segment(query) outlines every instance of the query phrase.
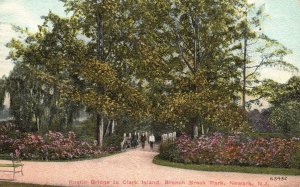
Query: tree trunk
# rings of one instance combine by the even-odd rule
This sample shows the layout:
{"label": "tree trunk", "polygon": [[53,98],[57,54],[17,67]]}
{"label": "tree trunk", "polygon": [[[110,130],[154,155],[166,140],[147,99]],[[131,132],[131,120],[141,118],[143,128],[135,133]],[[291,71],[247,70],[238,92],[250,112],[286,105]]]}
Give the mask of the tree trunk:
{"label": "tree trunk", "polygon": [[105,129],[106,129],[105,132],[105,136],[110,136],[111,134],[110,135],[111,129],[111,127],[110,129],[112,122],[113,121],[109,120],[107,121],[107,125]]}
{"label": "tree trunk", "polygon": [[35,113],[36,125],[36,129],[38,133],[40,130],[40,117],[36,114]]}
{"label": "tree trunk", "polygon": [[100,11],[98,10],[97,9],[96,16],[96,21],[97,25],[96,29],[97,39],[96,44],[97,42],[97,56],[98,60],[100,60],[104,61],[104,55],[105,57],[104,52],[104,28],[102,16]]}
{"label": "tree trunk", "polygon": [[114,134],[115,128],[116,123],[115,120],[112,121],[111,134]]}
{"label": "tree trunk", "polygon": [[102,117],[98,114],[97,113],[96,122],[97,124],[96,135],[97,144],[101,149],[103,145],[103,128],[104,124],[103,117]]}
{"label": "tree trunk", "polygon": [[194,124],[193,129],[193,138],[197,138],[198,136],[198,125],[196,124]]}
{"label": "tree trunk", "polygon": [[99,132],[100,127],[101,123],[100,125],[101,121],[101,117],[98,113],[96,116],[96,136],[97,144],[99,147],[100,137],[99,139],[100,135],[100,130]]}
{"label": "tree trunk", "polygon": [[67,129],[71,130],[73,125],[73,120],[74,116],[73,118],[73,112],[72,107],[69,106],[67,110]]}
{"label": "tree trunk", "polygon": [[51,108],[49,114],[50,112],[49,116],[50,114],[49,119],[48,129],[49,129],[52,127],[53,117],[53,111]]}
{"label": "tree trunk", "polygon": [[192,121],[192,136],[193,138],[197,138],[199,135],[198,130],[199,132],[198,124],[199,126],[200,118],[198,117]]}
{"label": "tree trunk", "polygon": [[246,73],[247,57],[247,47],[248,43],[247,45],[248,40],[245,38],[244,42],[243,63],[243,82],[242,97],[242,106],[245,110],[246,106]]}
{"label": "tree trunk", "polygon": [[[96,33],[97,55],[97,59],[103,63],[104,63],[105,59],[104,46],[104,23],[102,13],[98,8],[96,11]],[[104,131],[103,133],[104,127],[103,127],[104,125],[103,116],[101,117],[98,113],[97,115],[97,136],[98,146],[101,148],[103,144],[103,137]],[[101,93],[105,93],[105,89],[104,87],[102,88],[100,87],[99,89]],[[101,0],[99,3],[103,3]]]}
{"label": "tree trunk", "polygon": [[99,130],[99,147],[102,148],[103,144],[103,132],[104,120],[105,119],[101,118],[101,122]]}
{"label": "tree trunk", "polygon": [[244,32],[244,49],[243,54],[244,52],[243,57],[243,77],[242,94],[242,106],[245,110],[246,106],[246,82],[247,76],[246,78],[247,62],[247,56],[248,50],[247,52],[248,44],[248,18],[247,20],[248,16],[248,8],[245,13],[246,25]]}

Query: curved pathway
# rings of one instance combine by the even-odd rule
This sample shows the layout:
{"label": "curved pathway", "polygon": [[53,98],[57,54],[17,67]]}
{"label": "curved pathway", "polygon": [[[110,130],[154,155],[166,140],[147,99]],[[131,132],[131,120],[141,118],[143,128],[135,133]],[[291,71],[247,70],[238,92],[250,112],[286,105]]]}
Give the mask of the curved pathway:
{"label": "curved pathway", "polygon": [[[287,176],[287,180],[283,181],[271,181],[269,177],[279,177],[271,175],[249,174],[222,172],[213,172],[197,171],[173,168],[156,165],[152,163],[152,159],[158,153],[148,150],[142,150],[140,149],[130,150],[126,152],[103,158],[90,160],[69,162],[24,162],[24,175],[16,174],[16,182],[42,184],[46,184],[60,186],[109,186],[116,187],[120,186],[129,187],[151,186],[155,187],[162,186],[192,186],[196,187],[223,186],[237,187],[241,186],[270,187],[300,187],[300,176]],[[11,173],[0,173],[0,178],[10,178]]]}

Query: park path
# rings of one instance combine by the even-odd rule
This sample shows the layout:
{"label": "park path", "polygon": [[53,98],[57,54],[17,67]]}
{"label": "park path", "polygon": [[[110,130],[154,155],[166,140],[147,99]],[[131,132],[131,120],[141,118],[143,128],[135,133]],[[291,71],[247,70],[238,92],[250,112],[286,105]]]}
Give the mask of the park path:
{"label": "park path", "polygon": [[[180,187],[184,186],[205,187],[222,186],[237,187],[241,186],[246,187],[252,186],[259,187],[300,187],[300,176],[287,176],[287,181],[271,181],[269,177],[276,177],[271,175],[249,174],[222,172],[213,172],[197,171],[173,168],[152,164],[153,157],[159,153],[147,149],[145,150],[139,149],[130,150],[123,153],[110,156],[98,159],[69,162],[28,162],[24,161],[24,175],[16,174],[16,182],[39,184],[44,184],[60,186],[93,186],[132,187],[151,186],[155,187],[166,186],[176,186]],[[10,178],[11,173],[0,173],[0,178]]]}

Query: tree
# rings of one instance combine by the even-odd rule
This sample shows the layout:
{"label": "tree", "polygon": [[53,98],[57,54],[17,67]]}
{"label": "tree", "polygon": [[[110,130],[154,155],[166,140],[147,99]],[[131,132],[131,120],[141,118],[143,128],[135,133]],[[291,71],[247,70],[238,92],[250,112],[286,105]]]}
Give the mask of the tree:
{"label": "tree", "polygon": [[[64,130],[66,125],[70,130],[74,116],[77,111],[74,107],[76,105],[78,109],[78,103],[73,103],[69,100],[64,100],[60,98],[59,91],[54,89],[54,86],[39,80],[35,72],[44,71],[51,75],[54,75],[61,78],[73,78],[68,69],[72,69],[76,66],[75,62],[82,58],[82,53],[78,53],[79,49],[83,50],[83,41],[76,39],[76,30],[70,25],[74,25],[74,20],[62,19],[50,12],[48,16],[44,17],[45,21],[44,26],[39,26],[39,32],[35,33],[30,33],[26,30],[21,30],[25,35],[26,38],[24,44],[20,41],[13,39],[8,45],[12,50],[9,57],[16,63],[15,69],[9,77],[10,81],[9,85],[11,93],[15,92],[13,84],[19,84],[15,77],[21,76],[26,77],[25,82],[31,82],[22,88],[22,94],[30,93],[32,99],[30,104],[27,102],[25,97],[20,97],[20,99],[25,101],[21,103],[15,103],[21,107],[31,104],[36,110],[34,113],[36,124],[36,128],[38,131],[42,120],[43,120],[43,124],[47,124],[46,129],[54,129],[53,123],[59,124],[55,130]],[[14,94],[11,94],[11,99],[13,103],[15,101]],[[36,71],[29,71],[29,67]],[[50,30],[46,28],[51,26]],[[77,80],[71,79],[75,82]],[[30,115],[28,115],[28,116],[30,121]]]}
{"label": "tree", "polygon": [[198,125],[201,124],[203,134],[204,130],[203,125],[208,118],[219,118],[223,107],[228,109],[232,107],[232,99],[237,89],[237,85],[234,81],[239,75],[238,68],[240,67],[239,62],[234,55],[235,49],[235,43],[238,39],[236,31],[238,22],[240,21],[239,12],[245,5],[245,1],[220,2],[195,0],[196,1],[176,1],[172,7],[171,11],[171,15],[174,19],[174,26],[170,28],[175,37],[169,39],[176,48],[174,52],[178,57],[172,61],[181,63],[173,69],[175,78],[173,82],[174,86],[173,92],[170,95],[172,99],[168,99],[166,110],[173,109],[178,112],[177,116],[185,116],[186,120],[184,123],[188,123],[193,129],[193,136],[196,137],[198,133]]}
{"label": "tree", "polygon": [[[124,62],[129,62],[134,69],[131,80],[135,80],[143,89],[149,97],[152,104],[152,119],[160,119],[157,108],[166,104],[167,98],[176,94],[184,94],[189,93],[194,94],[194,97],[202,101],[201,97],[210,93],[218,93],[210,97],[206,97],[205,104],[214,99],[213,105],[215,109],[215,117],[218,116],[216,111],[219,106],[228,107],[232,107],[231,101],[237,89],[237,85],[232,80],[239,76],[238,69],[240,63],[234,55],[235,48],[234,45],[237,39],[235,32],[237,23],[240,19],[237,15],[240,10],[244,5],[245,1],[235,1],[230,3],[220,2],[209,2],[197,0],[190,2],[177,1],[167,2],[142,2],[136,3],[127,10],[132,19],[135,24],[129,29],[123,29],[126,31],[131,31],[132,38],[126,41],[132,41],[132,48],[129,54],[134,54],[135,59],[126,58]],[[195,116],[190,116],[187,123],[192,126],[196,134],[201,117],[205,118],[203,114],[191,112]],[[198,110],[204,110],[210,106],[197,105]],[[204,82],[208,83],[202,90],[197,87]],[[183,83],[187,87],[180,88],[177,83]],[[134,44],[138,39],[139,45]],[[224,13],[229,11],[231,14]]]}
{"label": "tree", "polygon": [[282,103],[280,104],[273,107],[272,106],[272,111],[269,119],[271,123],[272,124],[281,132],[287,135],[299,135],[300,131],[300,116],[299,112],[300,102],[298,101],[288,101],[290,102]]}
{"label": "tree", "polygon": [[[109,3],[99,4],[96,6],[97,10],[90,11],[95,2],[85,1],[75,4],[71,4],[69,11],[74,10],[74,14],[69,18],[61,18],[51,12],[44,17],[45,21],[43,25],[39,27],[39,32],[31,34],[27,33],[26,43],[24,44],[16,40],[12,40],[9,45],[13,49],[10,56],[15,62],[20,61],[21,66],[25,68],[28,73],[36,76],[40,83],[40,86],[44,84],[53,89],[55,94],[49,99],[50,107],[50,122],[52,114],[58,113],[58,109],[66,108],[67,119],[72,119],[72,108],[77,108],[81,104],[88,108],[92,109],[97,116],[97,137],[100,146],[102,137],[103,127],[100,123],[104,117],[108,119],[115,118],[124,113],[137,118],[143,116],[147,108],[144,104],[144,99],[140,93],[124,75],[122,69],[117,62],[127,58],[127,55],[118,57],[119,48],[126,42],[121,36],[117,35],[122,29],[118,28],[112,28],[117,25],[111,20],[111,16],[116,16],[114,11],[110,11],[106,8],[113,10],[115,6]],[[95,15],[104,8],[110,15],[105,15],[104,23],[100,25],[105,26],[111,33],[103,35],[105,38],[99,39],[100,35],[93,29],[99,27],[98,21],[100,15]],[[96,47],[99,43],[99,40],[107,45],[101,44],[101,49]],[[132,110],[138,108],[139,103],[144,106],[140,107],[145,110]],[[120,41],[113,37],[114,35],[119,37]],[[103,56],[99,60],[99,53]],[[67,8],[69,4],[65,0]],[[60,105],[57,109],[57,102]],[[81,13],[86,10],[85,14]],[[89,22],[88,26],[85,22]]]}
{"label": "tree", "polygon": [[[68,119],[72,117],[72,110],[81,106],[87,107],[97,118],[97,138],[100,145],[104,129],[100,121],[109,121],[128,116],[143,121],[150,121],[164,123],[171,121],[173,126],[182,122],[187,126],[193,128],[195,138],[198,132],[198,126],[201,122],[203,134],[211,126],[230,129],[239,129],[238,124],[243,124],[243,113],[232,100],[239,88],[236,79],[240,76],[241,60],[236,56],[237,44],[240,38],[238,34],[238,25],[241,21],[240,11],[247,3],[243,0],[236,0],[229,2],[198,0],[188,1],[103,1],[89,0],[79,1],[63,0],[66,10],[70,12],[71,16],[67,18],[62,18],[50,12],[44,19],[44,24],[40,26],[38,33],[28,33],[24,43],[13,39],[9,45],[12,49],[10,57],[17,63],[36,78],[39,86],[45,85],[47,89],[53,88],[53,96],[46,97],[48,104],[53,107],[51,114],[57,113],[58,109],[64,109]],[[172,114],[169,109],[177,113]]]}
{"label": "tree", "polygon": [[[130,75],[128,63],[133,60],[128,58],[135,55],[133,48],[136,46],[137,38],[133,37],[133,31],[135,28],[136,20],[132,20],[130,17],[133,11],[128,7],[129,5],[133,6],[139,3],[132,1],[123,1],[125,2],[117,1],[87,1],[75,2],[66,0],[64,1],[67,11],[72,11],[73,13],[72,17],[77,19],[81,33],[91,40],[88,44],[89,47],[96,49],[92,55],[97,58],[99,63],[107,63],[117,73],[116,76],[126,82],[131,82],[132,77]],[[97,110],[96,113],[97,118],[96,122],[97,128],[97,139],[100,146],[102,145],[103,129],[103,118],[108,118],[108,122],[112,116],[107,116],[105,111],[101,111]],[[101,86],[94,89],[100,94],[109,95],[107,86]],[[97,78],[93,77],[90,81]]]}
{"label": "tree", "polygon": [[242,105],[244,109],[252,103],[262,98],[260,97],[253,100],[246,101],[246,95],[253,95],[251,90],[257,86],[261,81],[259,76],[259,72],[262,68],[267,67],[275,67],[290,71],[294,71],[298,69],[291,64],[285,61],[284,57],[292,51],[289,50],[277,41],[268,37],[268,36],[263,33],[262,24],[266,17],[264,13],[264,6],[259,7],[258,10],[253,4],[243,7],[245,8],[242,12],[243,19],[239,26],[239,34],[241,37],[240,42],[241,50],[240,54],[242,63],[242,69],[241,67],[242,75],[240,81],[242,85],[241,94],[242,92]]}
{"label": "tree", "polygon": [[264,109],[261,111],[260,111],[256,109],[254,110],[249,111],[247,116],[252,129],[255,131],[260,132],[272,132],[273,130],[272,126],[269,121],[269,119],[271,111],[270,109]]}
{"label": "tree", "polygon": [[0,110],[3,110],[4,108],[4,102],[6,94],[5,85],[6,80],[5,77],[2,77],[0,80]]}
{"label": "tree", "polygon": [[300,88],[299,90],[300,84],[300,77],[295,76],[290,78],[287,83],[278,83],[274,81],[270,80],[265,80],[261,86],[257,87],[255,91],[270,102],[271,106],[270,109],[271,113],[269,119],[269,120],[277,129],[285,134],[295,134],[299,133],[299,118]]}

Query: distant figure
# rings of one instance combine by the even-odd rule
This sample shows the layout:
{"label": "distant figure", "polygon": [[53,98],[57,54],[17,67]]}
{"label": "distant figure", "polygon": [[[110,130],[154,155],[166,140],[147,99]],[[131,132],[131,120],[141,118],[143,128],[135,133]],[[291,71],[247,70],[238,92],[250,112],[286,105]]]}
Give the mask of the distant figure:
{"label": "distant figure", "polygon": [[137,142],[138,139],[136,131],[132,136],[131,140],[131,144],[133,148],[136,148],[138,144],[138,140]]}
{"label": "distant figure", "polygon": [[142,148],[144,149],[146,140],[146,136],[144,132],[143,132],[140,139],[141,139]]}
{"label": "distant figure", "polygon": [[149,138],[148,132],[145,133],[146,139],[147,140],[148,140],[147,142],[149,143]]}
{"label": "distant figure", "polygon": [[94,146],[97,146],[98,142],[99,141],[95,140],[93,142]]}
{"label": "distant figure", "polygon": [[150,147],[153,151],[153,146],[155,141],[155,137],[152,132],[150,136],[149,137]]}

